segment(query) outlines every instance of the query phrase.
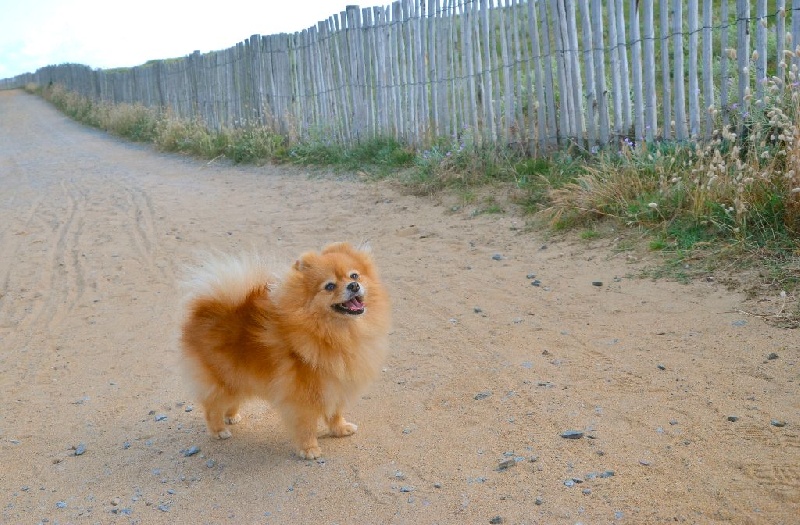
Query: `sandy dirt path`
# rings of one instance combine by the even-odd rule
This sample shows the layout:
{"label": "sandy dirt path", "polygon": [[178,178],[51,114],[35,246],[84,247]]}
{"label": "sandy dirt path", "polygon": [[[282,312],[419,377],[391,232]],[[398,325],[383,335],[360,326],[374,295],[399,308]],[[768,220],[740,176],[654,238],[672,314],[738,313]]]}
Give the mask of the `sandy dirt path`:
{"label": "sandy dirt path", "polygon": [[[797,331],[779,329],[737,312],[743,298],[712,281],[683,284],[635,278],[640,266],[600,242],[548,240],[539,232],[524,229],[524,220],[510,215],[476,215],[425,199],[404,196],[383,185],[311,177],[295,169],[214,166],[125,143],[72,122],[39,99],[21,92],[0,92],[0,498],[2,523],[409,523],[474,524],[800,523],[800,405]],[[242,251],[254,248],[288,262],[301,251],[339,240],[370,240],[395,304],[391,352],[381,379],[348,414],[360,429],[352,438],[321,440],[325,460],[305,461],[294,458],[286,431],[265,404],[248,404],[231,440],[211,441],[176,367],[180,269],[200,250]],[[579,440],[560,437],[568,429],[585,433]]]}

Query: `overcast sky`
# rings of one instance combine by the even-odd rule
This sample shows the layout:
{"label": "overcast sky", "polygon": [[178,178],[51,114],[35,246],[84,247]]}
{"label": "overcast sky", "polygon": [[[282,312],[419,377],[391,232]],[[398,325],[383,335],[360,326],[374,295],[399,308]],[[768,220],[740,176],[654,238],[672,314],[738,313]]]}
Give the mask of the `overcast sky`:
{"label": "overcast sky", "polygon": [[303,30],[343,10],[347,4],[368,7],[392,2],[379,0],[235,0],[209,2],[200,0],[136,0],[125,2],[93,0],[0,0],[0,78],[8,78],[52,64],[77,63],[97,68],[129,67],[142,64],[149,60],[186,56],[196,50],[203,52],[228,48],[254,34],[265,35]]}

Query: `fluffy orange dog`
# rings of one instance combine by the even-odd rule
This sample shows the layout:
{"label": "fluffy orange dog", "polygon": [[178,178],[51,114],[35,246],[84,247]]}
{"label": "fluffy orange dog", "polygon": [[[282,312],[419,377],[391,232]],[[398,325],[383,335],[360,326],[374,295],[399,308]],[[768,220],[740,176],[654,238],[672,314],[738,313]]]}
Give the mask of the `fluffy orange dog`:
{"label": "fluffy orange dog", "polygon": [[389,297],[380,281],[368,248],[357,249],[346,243],[328,245],[321,252],[304,253],[283,277],[278,277],[257,257],[212,257],[193,271],[181,340],[184,358],[198,398],[204,409],[208,433],[223,440],[232,435],[225,425],[240,422],[239,407],[246,398],[257,397],[266,399],[280,414],[290,430],[299,457],[313,459],[322,455],[317,439],[317,423],[322,418],[333,436],[351,436],[358,427],[343,418],[343,409],[360,396],[378,374],[385,355],[390,321]]}

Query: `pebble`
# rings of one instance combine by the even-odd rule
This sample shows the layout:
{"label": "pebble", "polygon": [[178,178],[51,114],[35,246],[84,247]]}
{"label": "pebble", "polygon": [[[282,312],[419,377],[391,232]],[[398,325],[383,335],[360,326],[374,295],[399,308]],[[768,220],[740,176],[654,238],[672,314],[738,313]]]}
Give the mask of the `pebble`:
{"label": "pebble", "polygon": [[67,503],[63,501],[59,501],[56,503],[56,507],[62,509],[67,507]]}
{"label": "pebble", "polygon": [[541,281],[537,279],[531,282],[532,287],[533,286],[536,287],[540,287],[541,285]]}
{"label": "pebble", "polygon": [[167,420],[167,416],[162,414],[158,414],[160,415],[155,415],[154,420],[157,422],[163,421]]}
{"label": "pebble", "polygon": [[195,455],[200,452],[200,448],[196,446],[192,446],[187,449],[183,450],[182,453],[184,457],[189,457]]}
{"label": "pebble", "polygon": [[505,522],[505,519],[499,515],[494,517],[488,522],[491,524],[501,524]]}
{"label": "pebble", "polygon": [[592,284],[592,286],[601,287],[603,286],[603,282],[601,281],[593,281]]}
{"label": "pebble", "polygon": [[534,279],[536,278],[536,274],[534,273],[530,273],[526,275],[527,280],[528,279]]}
{"label": "pebble", "polygon": [[582,493],[586,495],[590,495],[592,492],[590,488],[586,488],[582,490]]}
{"label": "pebble", "polygon": [[479,314],[483,312],[482,308],[478,307],[474,307],[473,309],[474,313]]}
{"label": "pebble", "polygon": [[575,430],[568,430],[563,432],[559,435],[563,438],[568,439],[578,439],[582,438],[585,434],[581,431]]}
{"label": "pebble", "polygon": [[207,468],[212,468],[214,467],[216,463],[215,460],[211,459],[208,459],[206,463]]}
{"label": "pebble", "polygon": [[785,427],[787,422],[779,420],[775,419],[771,419],[770,423],[772,426],[779,427]]}
{"label": "pebble", "polygon": [[119,497],[115,497],[110,502],[112,506],[117,506],[121,503],[121,499]]}
{"label": "pebble", "polygon": [[666,370],[666,366],[662,364],[658,364],[657,367],[658,369],[663,371]]}
{"label": "pebble", "polygon": [[79,456],[83,455],[86,451],[86,445],[82,443],[81,443],[74,447],[74,454],[75,456]]}
{"label": "pebble", "polygon": [[491,396],[493,392],[489,391],[483,391],[485,392],[480,392],[474,396],[475,401],[476,400],[482,400],[487,398]]}
{"label": "pebble", "polygon": [[403,486],[400,488],[400,492],[403,493],[409,493],[414,491],[414,487],[410,486]]}
{"label": "pebble", "polygon": [[734,415],[732,415],[727,417],[727,420],[731,422],[735,422],[738,421],[739,417]]}
{"label": "pebble", "polygon": [[131,447],[131,443],[127,441],[123,443],[123,449],[126,450],[130,448]]}
{"label": "pebble", "polygon": [[497,253],[492,256],[492,258],[493,260],[498,261],[503,260],[505,257],[501,254]]}
{"label": "pebble", "polygon": [[774,360],[779,358],[779,356],[777,353],[773,352],[767,356],[768,361],[769,360]]}
{"label": "pebble", "polygon": [[157,509],[163,512],[168,512],[170,509],[170,505],[168,504],[160,504]]}
{"label": "pebble", "polygon": [[193,406],[191,405],[187,405],[184,409],[185,412],[192,412],[193,410]]}
{"label": "pebble", "polygon": [[612,477],[615,475],[615,472],[612,470],[608,470],[599,474],[600,479],[601,478],[605,478]]}
{"label": "pebble", "polygon": [[539,506],[543,504],[543,500],[541,497],[537,497],[534,502],[535,504],[535,505]]}
{"label": "pebble", "polygon": [[738,327],[746,326],[747,325],[747,321],[745,320],[736,320],[732,322],[732,325]]}
{"label": "pebble", "polygon": [[508,459],[503,461],[498,464],[497,470],[499,471],[503,471],[508,469],[516,465],[516,460],[512,458],[513,459]]}

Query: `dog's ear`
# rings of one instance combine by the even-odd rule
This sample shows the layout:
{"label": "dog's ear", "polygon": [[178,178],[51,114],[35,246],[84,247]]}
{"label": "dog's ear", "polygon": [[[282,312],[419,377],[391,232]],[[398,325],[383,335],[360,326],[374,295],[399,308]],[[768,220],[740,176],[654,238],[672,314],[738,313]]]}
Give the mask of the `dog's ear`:
{"label": "dog's ear", "polygon": [[345,253],[352,254],[355,250],[352,245],[346,242],[339,242],[337,243],[333,243],[328,245],[323,248],[322,254],[337,253]]}
{"label": "dog's ear", "polygon": [[349,243],[345,242],[334,243],[325,247],[322,252],[323,254],[332,253],[343,253],[354,254],[358,252],[363,252],[367,254],[372,254],[372,249],[370,243],[366,241],[361,243],[356,248]]}
{"label": "dog's ear", "polygon": [[294,264],[294,269],[298,271],[305,271],[309,269],[314,267],[319,257],[319,255],[313,252],[307,252],[300,256],[300,257]]}

